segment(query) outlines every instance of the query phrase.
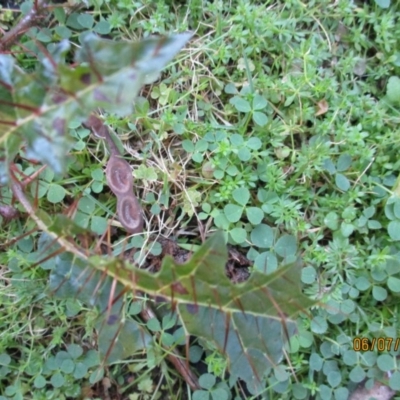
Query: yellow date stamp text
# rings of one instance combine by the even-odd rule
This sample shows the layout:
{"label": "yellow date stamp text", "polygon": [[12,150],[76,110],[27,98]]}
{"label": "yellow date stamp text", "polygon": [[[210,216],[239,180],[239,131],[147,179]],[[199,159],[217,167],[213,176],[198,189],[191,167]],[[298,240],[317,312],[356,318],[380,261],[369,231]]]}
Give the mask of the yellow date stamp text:
{"label": "yellow date stamp text", "polygon": [[373,351],[385,352],[393,350],[397,351],[400,345],[400,338],[380,337],[370,339],[365,337],[355,337],[353,340],[353,350],[358,352]]}

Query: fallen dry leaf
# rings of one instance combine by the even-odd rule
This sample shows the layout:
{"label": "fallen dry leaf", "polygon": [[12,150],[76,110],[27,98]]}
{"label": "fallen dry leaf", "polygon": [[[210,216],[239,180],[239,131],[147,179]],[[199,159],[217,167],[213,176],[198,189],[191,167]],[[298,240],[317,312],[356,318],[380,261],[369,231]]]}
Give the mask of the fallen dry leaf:
{"label": "fallen dry leaf", "polygon": [[317,109],[315,115],[315,116],[319,116],[324,114],[328,111],[329,107],[329,106],[326,100],[324,99],[317,103]]}

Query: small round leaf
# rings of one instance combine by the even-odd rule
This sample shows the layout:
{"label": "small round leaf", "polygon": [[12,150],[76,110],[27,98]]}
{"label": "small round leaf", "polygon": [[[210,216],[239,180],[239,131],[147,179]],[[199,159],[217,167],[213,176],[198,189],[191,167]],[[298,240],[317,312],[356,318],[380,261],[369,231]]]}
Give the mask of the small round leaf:
{"label": "small round leaf", "polygon": [[246,209],[246,215],[249,221],[252,225],[256,225],[260,224],[264,217],[264,213],[263,210],[257,207],[249,207],[247,208]]}
{"label": "small round leaf", "polygon": [[61,186],[57,184],[51,184],[49,187],[47,194],[47,200],[52,203],[57,203],[61,202],[64,198],[66,193],[64,188]]}
{"label": "small round leaf", "polygon": [[390,222],[387,229],[389,234],[390,238],[395,241],[399,241],[400,239],[400,221],[395,220]]}
{"label": "small round leaf", "polygon": [[245,206],[248,202],[250,198],[250,193],[248,189],[244,187],[243,187],[235,189],[232,193],[232,195],[235,201],[241,205]]}
{"label": "small round leaf", "polygon": [[338,159],[336,166],[338,171],[342,172],[345,171],[351,166],[352,160],[351,156],[348,154],[342,154]]}
{"label": "small round leaf", "polygon": [[253,110],[260,110],[264,108],[268,105],[268,103],[264,96],[262,96],[259,94],[255,94],[254,98],[253,99]]}
{"label": "small round leaf", "polygon": [[7,353],[3,353],[1,354],[0,355],[0,365],[5,366],[9,365],[10,361],[11,363],[11,358]]}
{"label": "small round leaf", "polygon": [[327,376],[327,379],[331,387],[336,387],[341,383],[342,377],[340,372],[338,371],[330,371]]}
{"label": "small round leaf", "polygon": [[272,253],[268,251],[257,255],[254,261],[254,267],[259,271],[265,273],[263,274],[268,274],[273,272],[276,270],[278,266],[278,262],[276,256]]}
{"label": "small round leaf", "polygon": [[392,292],[399,293],[400,291],[400,279],[392,276],[390,276],[387,281],[387,284],[389,288]]}
{"label": "small round leaf", "polygon": [[304,267],[301,272],[301,281],[306,284],[310,284],[314,282],[316,278],[317,274],[315,268],[311,266],[306,266],[308,267]]}
{"label": "small round leaf", "polygon": [[107,228],[108,224],[107,219],[103,217],[97,216],[93,216],[91,219],[91,225],[90,227],[92,231],[99,235],[103,234]]}
{"label": "small round leaf", "polygon": [[380,286],[374,286],[372,292],[374,299],[378,301],[384,301],[387,297],[387,290],[384,288]]}
{"label": "small round leaf", "polygon": [[247,141],[246,146],[249,148],[253,150],[258,150],[262,147],[262,143],[260,139],[256,137],[252,137]]}
{"label": "small round leaf", "polygon": [[110,33],[111,29],[111,27],[108,21],[104,20],[100,20],[95,26],[93,30],[97,33],[103,35]]}
{"label": "small round leaf", "polygon": [[209,393],[208,391],[200,390],[196,390],[193,394],[192,399],[195,400],[210,400]]}
{"label": "small round leaf", "polygon": [[67,347],[67,351],[73,359],[77,359],[78,358],[83,354],[83,350],[81,346],[77,344],[69,344]]}
{"label": "small round leaf", "polygon": [[344,387],[341,387],[334,390],[334,396],[335,400],[348,400],[349,396],[349,391],[348,389]]}
{"label": "small round leaf", "polygon": [[356,365],[351,371],[349,375],[351,381],[357,383],[363,381],[366,375],[366,374],[363,368],[359,365]]}
{"label": "small round leaf", "polygon": [[247,235],[247,233],[245,229],[241,228],[234,228],[229,232],[233,241],[238,244],[244,243],[246,239]]}
{"label": "small round leaf", "polygon": [[325,333],[327,331],[328,325],[326,319],[320,316],[317,316],[313,318],[311,322],[311,329],[314,333],[321,334]]}
{"label": "small round leaf", "polygon": [[88,372],[88,368],[84,363],[80,362],[79,361],[76,365],[73,375],[75,379],[81,379],[85,377]]}
{"label": "small round leaf", "polygon": [[322,369],[323,361],[323,360],[318,353],[312,353],[309,361],[310,369],[315,371],[319,371]]}
{"label": "small round leaf", "polygon": [[291,256],[296,254],[297,250],[297,242],[295,237],[291,235],[284,235],[279,238],[274,247],[276,253],[282,257],[286,257]]}
{"label": "small round leaf", "polygon": [[81,13],[77,18],[77,20],[82,27],[84,28],[91,29],[93,25],[94,21],[94,17],[90,14],[86,13]]}
{"label": "small round leaf", "polygon": [[235,107],[237,111],[246,113],[251,111],[251,107],[250,103],[246,100],[238,96],[235,96],[231,98],[229,102]]}
{"label": "small round leaf", "polygon": [[104,374],[104,368],[98,368],[94,371],[93,371],[89,378],[89,381],[92,385],[93,384],[100,381],[103,378]]}
{"label": "small round leaf", "polygon": [[50,381],[54,388],[59,388],[63,386],[65,382],[65,378],[63,376],[60,372],[56,372],[51,378]]}
{"label": "small round leaf", "polygon": [[238,152],[238,156],[241,161],[246,162],[250,160],[252,156],[250,150],[246,147],[242,147]]}
{"label": "small round leaf", "polygon": [[302,400],[306,398],[307,396],[307,390],[303,385],[299,383],[294,383],[296,384],[292,384],[292,389],[293,397],[297,400]]}
{"label": "small round leaf", "polygon": [[266,125],[268,122],[268,118],[266,114],[262,112],[258,111],[255,111],[252,116],[253,120],[257,125],[262,127]]}
{"label": "small round leaf", "polygon": [[162,330],[161,325],[159,321],[156,317],[152,318],[146,324],[148,329],[154,332],[158,332]]}
{"label": "small round leaf", "polygon": [[329,229],[333,230],[337,230],[339,226],[339,216],[334,212],[329,212],[325,217],[324,219],[324,223]]}
{"label": "small round leaf", "polygon": [[343,174],[337,173],[335,176],[335,182],[338,188],[343,191],[346,192],[350,187],[350,183],[349,181]]}
{"label": "small round leaf", "polygon": [[224,213],[226,217],[229,222],[235,223],[239,221],[242,215],[243,209],[244,208],[234,204],[227,204],[224,208]]}
{"label": "small round leaf", "polygon": [[393,357],[394,356],[392,356],[388,354],[382,354],[378,356],[377,360],[377,364],[378,368],[382,371],[387,372],[396,368],[396,363]]}
{"label": "small round leaf", "polygon": [[34,381],[34,387],[38,389],[39,389],[43,388],[46,384],[47,383],[45,378],[41,375],[40,375],[36,377]]}
{"label": "small round leaf", "polygon": [[357,364],[358,359],[357,352],[356,352],[353,350],[348,350],[344,353],[343,357],[343,361],[346,365],[351,366]]}
{"label": "small round leaf", "polygon": [[70,359],[66,359],[61,363],[60,370],[65,373],[68,374],[72,373],[75,367],[75,366],[74,362]]}
{"label": "small round leaf", "polygon": [[254,245],[260,248],[269,248],[273,245],[274,235],[273,230],[269,226],[264,224],[260,224],[253,229],[251,233],[251,240],[253,244]]}
{"label": "small round leaf", "polygon": [[349,223],[343,222],[342,223],[340,228],[341,230],[341,232],[344,237],[348,237],[353,233],[354,229],[354,225]]}
{"label": "small round leaf", "polygon": [[400,391],[400,372],[398,371],[394,371],[389,380],[389,385],[391,389],[396,391]]}
{"label": "small round leaf", "polygon": [[365,277],[362,276],[356,279],[355,285],[358,290],[363,291],[367,290],[371,285],[370,280]]}
{"label": "small round leaf", "polygon": [[205,389],[210,389],[215,385],[216,381],[216,379],[214,375],[206,373],[200,376],[199,381],[200,386]]}

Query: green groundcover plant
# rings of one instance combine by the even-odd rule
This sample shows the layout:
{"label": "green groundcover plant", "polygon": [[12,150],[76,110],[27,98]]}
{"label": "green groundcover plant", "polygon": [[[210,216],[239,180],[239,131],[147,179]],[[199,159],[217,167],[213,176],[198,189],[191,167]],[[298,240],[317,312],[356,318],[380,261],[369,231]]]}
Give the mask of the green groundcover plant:
{"label": "green groundcover plant", "polygon": [[[164,398],[225,399],[233,398],[348,399],[362,391],[371,397],[380,391],[392,399],[400,389],[399,351],[400,231],[397,135],[400,118],[400,62],[398,5],[390,2],[244,2],[123,2],[111,0],[49,6],[39,2],[7,7],[1,12],[0,99],[0,143],[1,285],[0,398]],[[145,229],[141,234],[127,235],[115,214],[120,198],[109,191],[110,179],[104,168],[113,149],[85,123],[93,111],[113,137],[122,157],[134,167],[134,189],[144,213]]]}

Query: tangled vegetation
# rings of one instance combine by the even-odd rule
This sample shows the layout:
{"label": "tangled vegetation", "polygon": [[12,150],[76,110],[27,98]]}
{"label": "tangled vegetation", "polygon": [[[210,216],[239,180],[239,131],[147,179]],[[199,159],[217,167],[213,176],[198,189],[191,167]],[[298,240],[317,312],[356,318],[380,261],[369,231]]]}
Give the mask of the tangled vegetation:
{"label": "tangled vegetation", "polygon": [[39,399],[310,399],[392,398],[400,391],[400,337],[398,300],[400,291],[400,205],[398,139],[400,116],[400,6],[387,0],[364,2],[330,1],[247,2],[91,0],[61,4],[40,1],[4,5],[0,12],[0,282],[0,400]]}

